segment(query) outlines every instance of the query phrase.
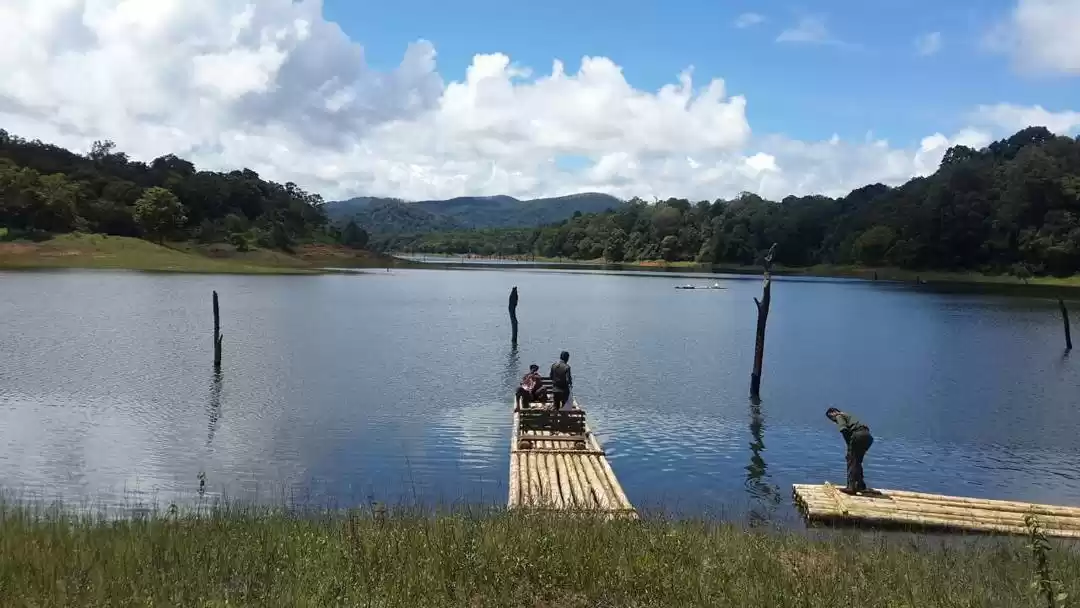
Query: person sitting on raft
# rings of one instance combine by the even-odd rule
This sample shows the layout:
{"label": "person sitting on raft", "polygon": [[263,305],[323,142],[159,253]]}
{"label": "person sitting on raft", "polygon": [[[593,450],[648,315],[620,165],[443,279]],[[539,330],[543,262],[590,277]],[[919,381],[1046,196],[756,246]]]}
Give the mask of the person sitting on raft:
{"label": "person sitting on raft", "polygon": [[539,366],[535,364],[531,364],[528,373],[523,377],[520,385],[517,390],[516,395],[521,407],[527,407],[533,402],[538,402],[543,403],[546,399],[546,391],[542,383],[542,377],[539,373]]}

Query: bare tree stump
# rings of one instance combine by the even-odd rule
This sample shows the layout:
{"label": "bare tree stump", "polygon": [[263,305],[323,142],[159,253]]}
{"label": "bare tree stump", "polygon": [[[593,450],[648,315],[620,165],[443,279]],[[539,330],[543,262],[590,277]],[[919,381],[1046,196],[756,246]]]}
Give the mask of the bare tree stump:
{"label": "bare tree stump", "polygon": [[508,307],[512,330],[512,344],[516,346],[518,338],[518,320],[516,314],[516,310],[518,303],[518,293],[517,288],[515,285],[510,292]]}
{"label": "bare tree stump", "polygon": [[763,362],[766,326],[771,300],[771,268],[776,246],[775,242],[765,257],[764,264],[764,273],[763,294],[761,300],[754,298],[758,313],[757,318],[756,336],[754,360],[751,382],[750,395],[753,400],[760,400],[760,390]]}
{"label": "bare tree stump", "polygon": [[214,365],[215,369],[220,369],[221,365],[222,347],[222,337],[220,329],[220,321],[219,300],[217,292],[213,291],[213,296],[214,338]]}

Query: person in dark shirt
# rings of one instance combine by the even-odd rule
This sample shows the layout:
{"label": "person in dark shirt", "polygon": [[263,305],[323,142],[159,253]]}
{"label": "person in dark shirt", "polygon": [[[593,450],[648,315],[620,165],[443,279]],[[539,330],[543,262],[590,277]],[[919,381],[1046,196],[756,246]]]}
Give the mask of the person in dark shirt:
{"label": "person in dark shirt", "polygon": [[560,355],[560,360],[552,365],[550,373],[550,377],[552,384],[552,392],[554,405],[555,409],[563,409],[567,402],[571,391],[573,382],[572,380],[571,369],[568,363],[569,355],[568,351],[562,351]]}
{"label": "person in dark shirt", "polygon": [[516,395],[520,402],[521,407],[526,407],[533,402],[542,402],[546,400],[546,392],[542,383],[542,377],[539,373],[539,365],[532,364],[528,373],[523,378],[517,390]]}
{"label": "person in dark shirt", "polygon": [[849,494],[868,491],[864,480],[863,465],[863,458],[874,441],[869,428],[853,415],[843,412],[833,406],[826,411],[826,416],[838,426],[847,446],[846,454],[847,468],[847,486],[842,491]]}

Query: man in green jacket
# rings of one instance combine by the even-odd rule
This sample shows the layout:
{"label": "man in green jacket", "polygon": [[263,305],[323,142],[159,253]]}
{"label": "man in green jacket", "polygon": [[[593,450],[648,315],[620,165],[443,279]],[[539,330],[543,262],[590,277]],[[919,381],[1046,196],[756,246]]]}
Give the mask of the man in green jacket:
{"label": "man in green jacket", "polygon": [[873,442],[873,438],[868,427],[851,414],[845,413],[834,407],[830,407],[826,412],[826,416],[839,427],[847,446],[846,456],[847,466],[847,486],[842,491],[849,494],[854,494],[867,491],[867,487],[865,483],[862,463],[865,455]]}

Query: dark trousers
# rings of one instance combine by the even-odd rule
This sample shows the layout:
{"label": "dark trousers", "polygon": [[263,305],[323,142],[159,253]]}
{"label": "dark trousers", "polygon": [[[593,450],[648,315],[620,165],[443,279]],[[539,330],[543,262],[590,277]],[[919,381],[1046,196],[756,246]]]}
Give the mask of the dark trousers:
{"label": "dark trousers", "polygon": [[868,431],[860,430],[853,433],[847,445],[846,459],[847,463],[847,489],[853,491],[865,491],[867,487],[864,480],[863,463],[864,456],[873,443],[873,438]]}
{"label": "dark trousers", "polygon": [[569,393],[556,390],[552,392],[554,408],[556,409],[560,409],[564,406],[569,395]]}

